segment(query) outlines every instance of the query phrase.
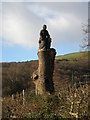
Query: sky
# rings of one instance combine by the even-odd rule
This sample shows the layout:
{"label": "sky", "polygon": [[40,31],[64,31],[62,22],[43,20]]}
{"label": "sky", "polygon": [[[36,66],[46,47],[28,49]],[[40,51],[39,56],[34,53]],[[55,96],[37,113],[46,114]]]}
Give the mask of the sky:
{"label": "sky", "polygon": [[80,2],[73,2],[74,0],[71,2],[56,2],[53,0],[47,0],[50,2],[38,2],[38,0],[31,2],[29,0],[23,1],[25,0],[18,0],[21,2],[17,2],[17,0],[13,0],[12,2],[9,0],[2,0],[2,2],[0,5],[0,17],[3,19],[0,19],[0,49],[2,46],[2,50],[0,50],[0,54],[2,54],[2,59],[0,59],[0,62],[13,62],[28,61],[38,59],[37,53],[38,51],[38,43],[40,30],[42,29],[43,24],[47,24],[47,29],[49,32],[52,39],[51,47],[55,48],[57,53],[57,55],[61,55],[80,51],[80,47],[79,46],[82,42],[84,35],[82,29],[82,24],[87,24],[88,18],[88,1],[83,0]]}

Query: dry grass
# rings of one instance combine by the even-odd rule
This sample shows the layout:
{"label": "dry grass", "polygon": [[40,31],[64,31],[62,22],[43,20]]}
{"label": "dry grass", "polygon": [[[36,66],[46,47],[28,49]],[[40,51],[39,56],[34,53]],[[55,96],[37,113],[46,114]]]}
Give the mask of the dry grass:
{"label": "dry grass", "polygon": [[81,85],[77,88],[75,84],[74,84],[73,88],[69,86],[65,89],[60,89],[59,92],[53,95],[51,95],[47,94],[42,96],[38,95],[36,96],[32,91],[32,93],[28,91],[26,93],[25,91],[24,101],[24,105],[23,103],[23,99],[22,94],[18,94],[15,96],[17,97],[12,100],[12,98],[11,96],[4,98],[3,99],[3,107],[2,105],[3,118],[34,118],[39,118],[41,119],[42,117],[46,119],[48,117],[53,119],[53,117],[62,118],[82,118],[82,119],[86,118],[88,119],[90,115],[89,113],[90,107],[89,92],[89,88],[88,84],[83,85],[83,86]]}

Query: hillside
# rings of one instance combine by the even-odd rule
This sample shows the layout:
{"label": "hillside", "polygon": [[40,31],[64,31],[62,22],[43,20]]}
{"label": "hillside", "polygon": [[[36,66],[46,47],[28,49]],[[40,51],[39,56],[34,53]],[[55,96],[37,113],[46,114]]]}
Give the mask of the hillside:
{"label": "hillside", "polygon": [[[58,92],[62,87],[66,87],[71,83],[72,79],[72,73],[73,71],[74,81],[77,81],[77,84],[80,81],[85,81],[89,79],[89,78],[84,77],[87,76],[89,74],[88,67],[88,54],[87,52],[84,52],[80,53],[74,53],[61,56],[57,56],[55,62],[55,67],[53,77],[55,87],[55,91]],[[2,88],[3,96],[10,95],[17,92],[17,91],[20,92],[24,89],[28,89],[32,91],[36,88],[35,87],[32,81],[31,76],[34,70],[36,70],[38,67],[38,61],[34,60],[36,61],[17,62],[19,63],[14,62],[10,63],[2,63]]]}
{"label": "hillside", "polygon": [[60,60],[64,59],[71,60],[77,60],[88,59],[88,54],[90,53],[86,52],[75,52],[77,53],[72,53],[59,56],[56,56],[56,60]]}
{"label": "hillside", "polygon": [[[61,56],[56,57],[55,63],[55,67],[54,71],[53,78],[55,89],[55,94],[47,94],[47,93],[43,95],[35,95],[35,87],[31,78],[33,71],[37,69],[38,65],[38,61],[32,61],[13,63],[3,63],[2,66],[3,66],[2,73],[3,71],[2,78],[3,78],[2,83],[2,90],[3,94],[2,105],[2,118],[11,118],[11,119],[15,118],[22,119],[20,118],[34,120],[43,120],[41,119],[48,120],[53,120],[69,118],[73,119],[80,118],[83,120],[89,120],[90,112],[90,104],[89,93],[90,88],[89,79],[90,79],[88,65],[88,57],[87,53],[75,53],[76,54],[72,54]],[[24,96],[22,90],[24,89],[25,91]],[[82,58],[78,55],[82,54]],[[72,56],[75,55],[76,57]]]}

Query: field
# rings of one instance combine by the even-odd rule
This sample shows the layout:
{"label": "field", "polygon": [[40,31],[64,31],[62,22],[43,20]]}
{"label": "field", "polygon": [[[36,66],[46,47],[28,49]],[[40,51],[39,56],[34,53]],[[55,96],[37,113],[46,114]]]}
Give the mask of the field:
{"label": "field", "polygon": [[71,60],[81,60],[86,58],[87,59],[89,55],[89,52],[77,52],[75,53],[67,54],[59,56],[56,57],[56,60],[64,59]]}
{"label": "field", "polygon": [[[89,80],[90,78],[88,60],[88,52],[84,52],[80,53],[74,53],[61,56],[57,56],[55,62],[55,67],[53,75],[54,86],[55,88],[55,92],[52,96],[47,93],[43,96],[37,95],[36,97],[35,92],[35,87],[32,81],[31,76],[34,70],[36,70],[38,66],[38,61],[31,61],[21,62],[15,63],[17,62],[11,63],[3,63],[2,66],[2,82],[3,90],[2,88],[3,101],[2,110],[3,114],[3,118],[23,118],[36,119],[43,119],[50,120],[55,119],[70,118],[74,118],[89,119],[90,114],[90,106],[89,95],[90,85]],[[22,91],[24,90],[25,91],[24,96],[22,92]]]}

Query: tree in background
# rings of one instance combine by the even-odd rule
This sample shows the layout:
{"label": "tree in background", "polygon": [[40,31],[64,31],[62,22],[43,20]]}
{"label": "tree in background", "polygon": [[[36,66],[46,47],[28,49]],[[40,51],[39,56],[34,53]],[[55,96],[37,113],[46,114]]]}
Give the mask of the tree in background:
{"label": "tree in background", "polygon": [[88,24],[82,24],[82,29],[84,34],[84,38],[81,45],[80,46],[81,49],[86,51],[90,51],[90,19],[88,19]]}

